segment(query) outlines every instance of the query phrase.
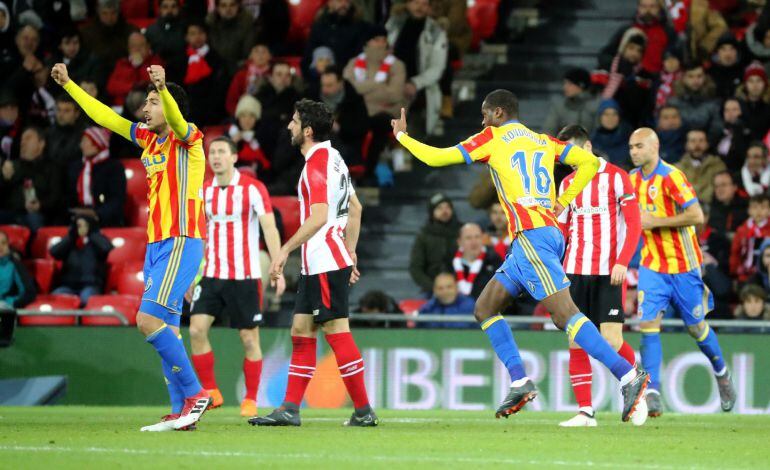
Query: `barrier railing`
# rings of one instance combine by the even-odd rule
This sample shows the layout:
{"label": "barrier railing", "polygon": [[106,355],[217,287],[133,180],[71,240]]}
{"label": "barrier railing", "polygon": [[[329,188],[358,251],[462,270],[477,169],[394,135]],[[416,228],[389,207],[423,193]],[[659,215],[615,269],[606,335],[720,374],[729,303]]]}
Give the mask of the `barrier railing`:
{"label": "barrier railing", "polygon": [[68,310],[54,309],[49,311],[45,311],[24,309],[20,309],[16,310],[17,316],[66,316],[89,317],[93,317],[97,316],[102,317],[106,316],[115,318],[124,326],[128,326],[129,322],[124,314],[115,310],[110,311],[96,310]]}

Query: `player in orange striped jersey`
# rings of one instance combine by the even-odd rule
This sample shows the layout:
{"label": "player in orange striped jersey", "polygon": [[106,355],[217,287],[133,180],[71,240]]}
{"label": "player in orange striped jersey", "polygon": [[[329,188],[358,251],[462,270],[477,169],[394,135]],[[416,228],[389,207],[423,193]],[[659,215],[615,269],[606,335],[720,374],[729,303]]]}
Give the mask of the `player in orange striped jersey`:
{"label": "player in orange striped jersey", "polygon": [[[407,135],[405,112],[402,108],[401,118],[392,122],[393,131],[398,141],[420,160],[432,166],[480,162],[488,165],[501,203],[508,219],[510,236],[513,240],[506,260],[482,292],[476,304],[474,313],[500,359],[508,369],[512,383],[508,394],[495,415],[507,417],[520,409],[537,394],[534,384],[526,375],[519,352],[510,329],[499,313],[510,301],[525,292],[545,305],[557,327],[566,330],[571,340],[608,367],[621,382],[624,399],[622,420],[627,421],[636,409],[648,382],[647,373],[638,371],[615,351],[600,334],[597,328],[578,309],[572,299],[568,288],[570,284],[561,263],[564,250],[564,241],[556,217],[589,182],[598,170],[599,162],[595,156],[579,147],[530,130],[518,121],[518,101],[514,94],[506,90],[496,90],[487,95],[482,105],[483,131],[454,147],[440,149],[423,144]],[[553,167],[556,160],[577,168],[573,184],[557,199],[553,178]]]}
{"label": "player in orange striped jersey", "polygon": [[670,305],[674,306],[701,350],[710,361],[716,375],[723,411],[731,411],[735,401],[735,394],[729,372],[726,366],[716,334],[709,327],[704,318],[713,307],[713,297],[701,278],[702,256],[694,226],[703,223],[704,216],[694,190],[682,171],[659,158],[659,142],[654,130],[640,127],[630,137],[630,154],[636,169],[629,174],[639,200],[643,233],[641,266],[639,272],[638,299],[642,336],[641,352],[643,368],[651,374],[651,384],[646,396],[649,415],[655,417],[662,413],[659,377],[662,351],[659,333],[662,316]]}
{"label": "player in orange striped jersey", "polygon": [[203,134],[184,118],[188,108],[186,92],[176,84],[165,82],[165,70],[159,66],[148,67],[148,73],[152,81],[144,106],[145,123],[132,123],[89,95],[70,78],[65,64],[55,64],[51,75],[96,123],[130,140],[143,149],[142,158],[148,176],[150,219],[147,232],[148,244],[144,267],[145,290],[137,317],[137,326],[161,356],[164,374],[172,402],[172,412],[155,425],[144,427],[142,431],[166,431],[188,428],[197,421],[210,404],[211,399],[198,380],[179,335],[179,328],[183,297],[197,272],[203,256],[203,238],[205,234],[205,216],[203,210],[202,190],[205,161],[202,146]]}

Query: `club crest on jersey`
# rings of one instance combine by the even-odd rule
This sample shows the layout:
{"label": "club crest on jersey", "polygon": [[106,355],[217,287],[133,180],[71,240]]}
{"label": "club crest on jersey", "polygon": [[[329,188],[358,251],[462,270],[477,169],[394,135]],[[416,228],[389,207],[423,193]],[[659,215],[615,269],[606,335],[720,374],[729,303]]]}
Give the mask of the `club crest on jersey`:
{"label": "club crest on jersey", "polygon": [[658,194],[658,187],[655,185],[650,185],[648,189],[648,196],[652,199],[656,199]]}

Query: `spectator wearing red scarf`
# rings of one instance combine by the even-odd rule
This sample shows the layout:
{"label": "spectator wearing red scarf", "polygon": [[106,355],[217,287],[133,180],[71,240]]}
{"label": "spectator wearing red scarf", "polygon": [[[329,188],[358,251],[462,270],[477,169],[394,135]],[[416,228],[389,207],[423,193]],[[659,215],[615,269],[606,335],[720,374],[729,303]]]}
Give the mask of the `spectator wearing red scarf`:
{"label": "spectator wearing red scarf", "polygon": [[268,47],[263,44],[257,44],[252,48],[248,59],[241,69],[234,76],[229,87],[225,104],[226,110],[229,115],[234,115],[236,112],[236,107],[242,95],[248,94],[254,96],[257,92],[262,84],[268,79],[271,71],[271,64],[272,56]]}
{"label": "spectator wearing red scarf", "polygon": [[143,34],[135,32],[128,37],[128,56],[118,60],[108,80],[106,88],[108,93],[112,97],[114,105],[123,106],[126,96],[137,83],[149,83],[150,79],[146,69],[151,65],[164,65],[163,59],[151,52],[149,43]]}
{"label": "spectator wearing red scarf", "polygon": [[235,112],[236,121],[228,128],[228,134],[232,140],[236,143],[238,150],[238,166],[248,166],[258,173],[269,171],[271,167],[271,163],[261,147],[258,139],[259,127],[259,123],[262,112],[262,107],[259,101],[251,95],[243,95],[238,102]]}

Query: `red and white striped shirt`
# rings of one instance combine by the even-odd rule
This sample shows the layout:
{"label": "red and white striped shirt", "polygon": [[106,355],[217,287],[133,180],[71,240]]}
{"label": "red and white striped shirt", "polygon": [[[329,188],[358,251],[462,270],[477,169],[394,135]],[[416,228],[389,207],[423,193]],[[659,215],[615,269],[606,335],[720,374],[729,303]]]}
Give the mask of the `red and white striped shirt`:
{"label": "red and white striped shirt", "polygon": [[[564,263],[565,270],[568,274],[589,275],[610,275],[612,267],[617,263],[627,266],[636,249],[640,235],[640,214],[634,191],[627,173],[618,167],[600,158],[600,168],[593,179],[559,216],[560,224],[566,225],[567,247]],[[559,193],[562,194],[572,183],[575,173],[572,173],[562,181]]]}
{"label": "red and white striped shirt", "polygon": [[204,197],[208,234],[204,275],[211,278],[244,280],[261,278],[259,258],[259,216],[272,212],[271,202],[265,186],[259,181],[236,170],[227,186],[217,186],[215,177],[204,184]]}
{"label": "red and white striped shirt", "polygon": [[344,244],[344,233],[348,218],[348,208],[350,197],[355,193],[347,166],[337,150],[332,147],[329,141],[324,141],[313,146],[307,153],[305,157],[306,162],[301,174],[298,186],[298,196],[300,204],[300,219],[303,224],[309,218],[312,204],[324,203],[329,205],[326,224],[303,245],[301,250],[302,264],[302,275],[312,275],[341,269],[354,264]]}

